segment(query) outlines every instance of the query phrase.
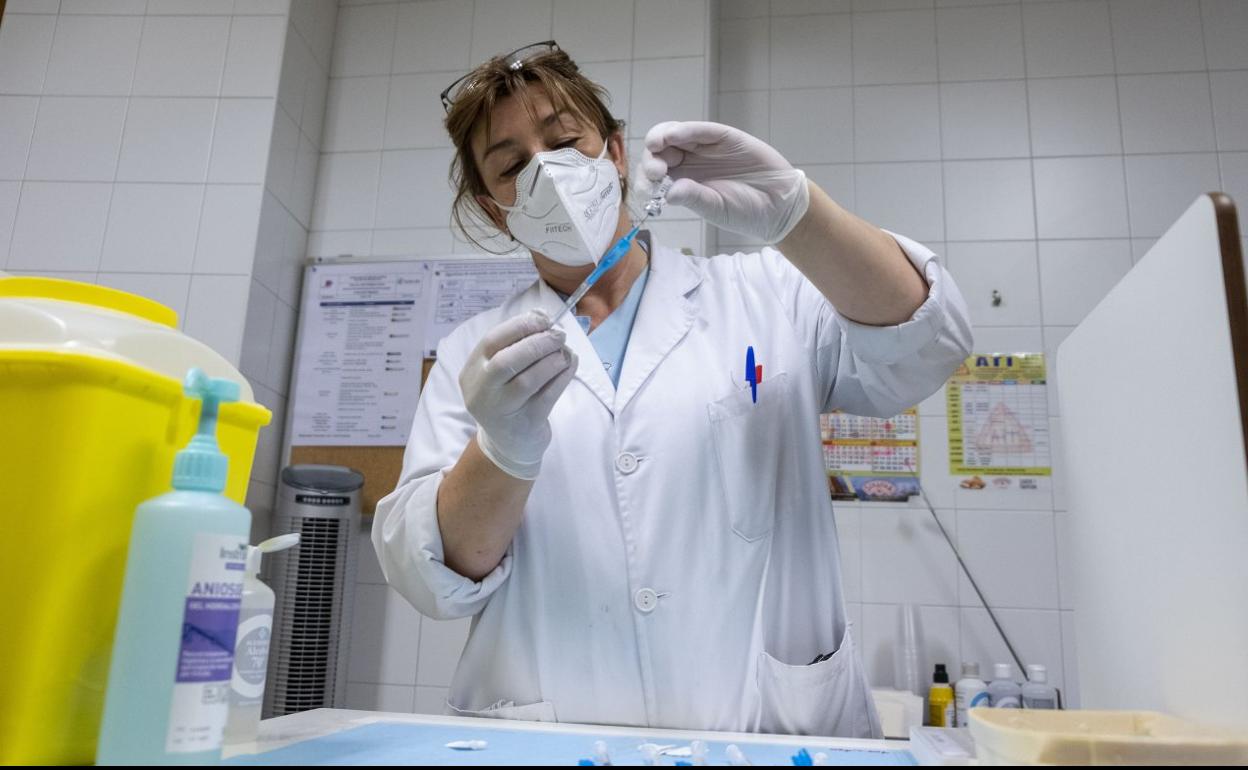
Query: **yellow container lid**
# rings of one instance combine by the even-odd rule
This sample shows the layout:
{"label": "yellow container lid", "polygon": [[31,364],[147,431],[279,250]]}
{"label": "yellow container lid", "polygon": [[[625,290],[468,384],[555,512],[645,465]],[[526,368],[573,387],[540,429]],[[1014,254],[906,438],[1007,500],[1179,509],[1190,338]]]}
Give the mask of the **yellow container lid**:
{"label": "yellow container lid", "polygon": [[0,277],[0,350],[67,351],[133,364],[180,382],[190,368],[198,367],[211,377],[224,377],[240,382],[240,402],[255,402],[254,394],[248,382],[229,361],[208,346],[177,329],[177,313],[156,301],[116,289],[68,280],[36,277]]}
{"label": "yellow container lid", "polygon": [[91,305],[133,315],[172,328],[177,328],[177,313],[166,306],[144,297],[108,287],[68,280],[40,277],[5,277],[0,280],[0,297],[18,297],[51,299]]}

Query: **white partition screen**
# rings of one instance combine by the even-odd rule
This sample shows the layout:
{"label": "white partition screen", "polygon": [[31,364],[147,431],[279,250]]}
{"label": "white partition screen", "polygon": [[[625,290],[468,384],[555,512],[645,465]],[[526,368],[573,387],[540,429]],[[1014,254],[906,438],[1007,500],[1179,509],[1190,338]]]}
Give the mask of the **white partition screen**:
{"label": "white partition screen", "polygon": [[1248,465],[1246,461],[1245,395],[1248,391],[1248,314],[1245,304],[1244,271],[1234,207],[1228,196],[1215,193],[1201,196],[1058,349],[1058,380],[1068,472],[1080,688],[1084,708],[1154,709],[1206,723],[1248,727]]}

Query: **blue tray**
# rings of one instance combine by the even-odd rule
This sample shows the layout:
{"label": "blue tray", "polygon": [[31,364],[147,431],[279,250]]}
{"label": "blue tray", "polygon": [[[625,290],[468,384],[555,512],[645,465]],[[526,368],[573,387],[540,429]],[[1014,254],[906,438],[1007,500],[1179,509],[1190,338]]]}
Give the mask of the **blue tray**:
{"label": "blue tray", "polygon": [[[364,725],[260,754],[237,756],[223,763],[229,765],[360,765],[364,764],[493,766],[497,765],[574,766],[581,759],[591,757],[594,740],[605,740],[614,765],[641,765],[640,744],[655,741],[654,737],[630,736],[599,736],[552,731],[511,729],[503,726],[475,728],[453,725],[381,722]],[[792,756],[802,749],[827,752],[830,765],[917,765],[910,752],[895,750],[857,750],[820,748],[817,738],[807,745],[791,743],[738,744],[747,758],[755,765],[792,765]],[[489,747],[479,751],[463,751],[444,748],[449,741],[485,739]],[[726,765],[725,742],[710,741],[708,745],[711,764]],[[678,760],[663,756],[661,764],[671,766]]]}

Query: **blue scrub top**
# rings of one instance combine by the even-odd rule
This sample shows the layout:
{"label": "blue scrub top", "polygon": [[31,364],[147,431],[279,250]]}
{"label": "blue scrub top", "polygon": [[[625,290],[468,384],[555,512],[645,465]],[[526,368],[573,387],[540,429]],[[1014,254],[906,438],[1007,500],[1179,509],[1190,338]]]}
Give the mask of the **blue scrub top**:
{"label": "blue scrub top", "polygon": [[[623,302],[602,321],[593,331],[588,333],[588,337],[613,385],[617,386],[632,327],[634,323],[648,275],[649,264],[635,281]],[[588,330],[590,318],[586,316],[576,316],[583,330]]]}

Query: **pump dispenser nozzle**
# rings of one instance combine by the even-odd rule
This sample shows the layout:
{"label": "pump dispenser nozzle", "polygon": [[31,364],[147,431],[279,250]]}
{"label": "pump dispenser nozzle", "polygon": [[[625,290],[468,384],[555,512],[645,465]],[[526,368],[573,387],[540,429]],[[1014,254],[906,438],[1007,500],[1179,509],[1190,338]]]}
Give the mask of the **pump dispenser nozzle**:
{"label": "pump dispenser nozzle", "polygon": [[237,401],[241,392],[238,383],[223,378],[211,378],[199,368],[191,368],[184,381],[184,392],[188,397],[202,399],[202,404],[197,433],[186,447],[177,453],[173,473],[173,485],[174,489],[219,492],[224,491],[228,469],[228,458],[220,451],[216,439],[218,404]]}
{"label": "pump dispenser nozzle", "polygon": [[245,573],[247,577],[255,577],[259,572],[262,555],[287,549],[299,544],[301,537],[300,533],[290,533],[271,538],[262,542],[255,546],[248,546],[245,567]]}

